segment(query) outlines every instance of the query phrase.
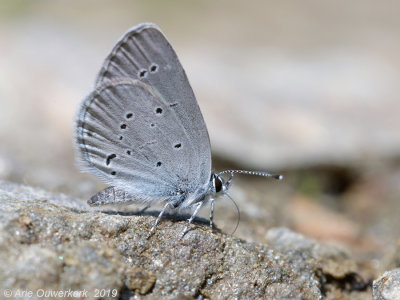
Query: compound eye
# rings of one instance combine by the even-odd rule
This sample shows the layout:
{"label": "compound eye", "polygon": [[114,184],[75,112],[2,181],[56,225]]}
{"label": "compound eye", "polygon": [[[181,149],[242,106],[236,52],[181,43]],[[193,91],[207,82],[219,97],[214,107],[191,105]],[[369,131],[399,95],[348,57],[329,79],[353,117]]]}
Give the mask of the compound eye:
{"label": "compound eye", "polygon": [[216,193],[220,192],[222,190],[223,184],[220,178],[219,177],[215,177],[214,181],[215,189],[216,189]]}

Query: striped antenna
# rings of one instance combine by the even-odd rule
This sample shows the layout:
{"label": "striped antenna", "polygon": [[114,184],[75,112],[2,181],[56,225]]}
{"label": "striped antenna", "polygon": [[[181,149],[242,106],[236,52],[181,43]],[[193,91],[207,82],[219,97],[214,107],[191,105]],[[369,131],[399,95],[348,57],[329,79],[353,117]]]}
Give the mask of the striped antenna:
{"label": "striped antenna", "polygon": [[274,178],[278,180],[282,180],[284,176],[276,174],[272,174],[265,172],[261,171],[257,171],[239,170],[225,170],[218,173],[217,172],[217,176],[221,176],[220,175],[229,173],[232,174],[240,174],[253,175],[266,177],[270,177]]}

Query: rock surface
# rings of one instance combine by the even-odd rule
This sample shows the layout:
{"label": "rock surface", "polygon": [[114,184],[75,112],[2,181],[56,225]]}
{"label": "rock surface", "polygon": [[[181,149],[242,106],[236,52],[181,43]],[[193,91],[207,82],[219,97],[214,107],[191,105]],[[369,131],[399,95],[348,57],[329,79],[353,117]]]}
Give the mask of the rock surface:
{"label": "rock surface", "polygon": [[168,217],[161,222],[155,233],[150,239],[145,239],[154,221],[154,213],[130,214],[107,213],[93,210],[80,200],[63,195],[57,195],[33,188],[0,181],[0,260],[8,263],[0,265],[0,289],[15,292],[28,289],[34,293],[40,290],[62,290],[87,291],[90,298],[95,298],[97,293],[104,291],[115,294],[103,294],[101,298],[127,299],[133,295],[144,295],[148,297],[184,297],[219,299],[223,298],[312,299],[330,298],[343,299],[368,299],[368,286],[357,273],[356,265],[345,252],[330,246],[326,246],[284,228],[270,229],[267,234],[268,245],[245,242],[215,230],[211,231],[201,220],[197,220],[190,231],[180,240],[178,236],[185,226],[185,221],[179,217]]}
{"label": "rock surface", "polygon": [[400,268],[398,268],[393,270],[385,272],[382,276],[373,282],[373,300],[396,300],[400,299]]}

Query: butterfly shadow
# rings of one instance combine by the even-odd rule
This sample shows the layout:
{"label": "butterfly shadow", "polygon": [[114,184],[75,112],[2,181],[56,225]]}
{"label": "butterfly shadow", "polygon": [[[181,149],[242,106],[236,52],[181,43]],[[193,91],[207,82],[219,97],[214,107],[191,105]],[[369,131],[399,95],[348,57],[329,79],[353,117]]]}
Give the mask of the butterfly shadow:
{"label": "butterfly shadow", "polygon": [[[156,218],[160,215],[160,210],[153,210],[142,209],[135,211],[129,211],[107,210],[102,210],[101,212],[109,215],[132,216],[152,216]],[[165,212],[163,215],[163,219],[167,219],[175,222],[188,221],[192,214],[184,212],[179,212],[171,213]],[[199,225],[203,226],[205,225],[209,227],[210,222],[207,218],[196,216],[193,220],[192,225]],[[223,232],[213,223],[213,230],[217,232]],[[188,232],[192,230],[200,226],[191,226],[188,231]]]}

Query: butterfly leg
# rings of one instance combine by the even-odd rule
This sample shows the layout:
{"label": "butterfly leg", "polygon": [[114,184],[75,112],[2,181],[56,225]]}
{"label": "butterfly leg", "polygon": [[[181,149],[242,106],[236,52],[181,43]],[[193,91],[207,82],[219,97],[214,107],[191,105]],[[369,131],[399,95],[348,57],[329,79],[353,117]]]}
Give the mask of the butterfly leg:
{"label": "butterfly leg", "polygon": [[150,206],[151,208],[151,205],[148,205],[146,206],[137,212],[140,214],[144,213]]}
{"label": "butterfly leg", "polygon": [[195,210],[192,215],[188,221],[187,225],[185,229],[182,233],[180,237],[181,238],[186,234],[189,229],[189,227],[192,222],[200,209],[204,202],[202,201],[203,202],[199,202],[196,206]]}
{"label": "butterfly leg", "polygon": [[147,237],[147,239],[150,238],[150,237],[155,230],[156,227],[160,220],[167,208],[170,204],[171,203],[167,202],[161,211],[156,220]]}
{"label": "butterfly leg", "polygon": [[210,199],[211,203],[210,216],[210,227],[212,231],[213,228],[213,223],[214,207],[214,199]]}

